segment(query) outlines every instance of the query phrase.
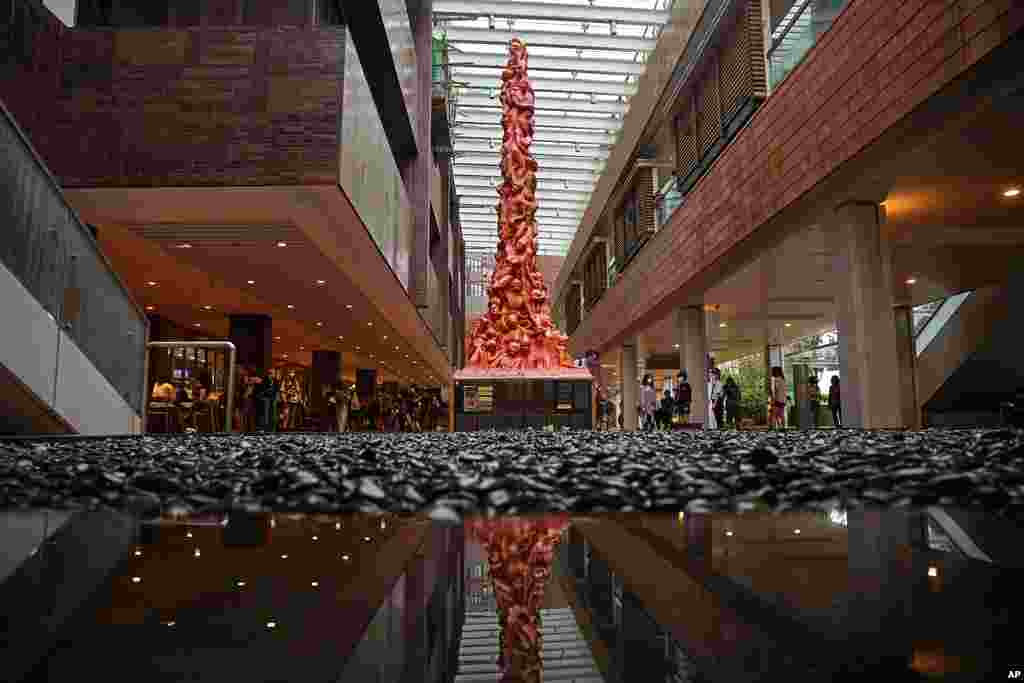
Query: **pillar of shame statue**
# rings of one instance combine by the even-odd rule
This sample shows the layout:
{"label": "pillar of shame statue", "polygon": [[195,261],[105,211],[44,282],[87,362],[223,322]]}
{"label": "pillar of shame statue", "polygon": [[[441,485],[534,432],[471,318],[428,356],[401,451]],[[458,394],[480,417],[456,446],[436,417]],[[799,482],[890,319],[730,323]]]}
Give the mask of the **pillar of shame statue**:
{"label": "pillar of shame statue", "polygon": [[551,319],[547,287],[536,263],[537,243],[536,208],[537,162],[529,153],[534,131],[535,95],[527,75],[527,48],[521,40],[513,39],[510,44],[508,61],[503,71],[501,97],[503,134],[501,168],[503,182],[498,189],[497,220],[498,240],[495,266],[488,289],[488,312],[471,326],[466,343],[469,368],[522,370],[572,368],[573,364],[566,350],[568,337],[555,328]]}

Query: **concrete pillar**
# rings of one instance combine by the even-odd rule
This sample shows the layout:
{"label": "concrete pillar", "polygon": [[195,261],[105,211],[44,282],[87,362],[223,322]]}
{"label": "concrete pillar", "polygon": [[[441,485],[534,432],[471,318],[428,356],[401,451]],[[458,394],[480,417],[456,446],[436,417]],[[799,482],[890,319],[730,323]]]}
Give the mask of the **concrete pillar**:
{"label": "concrete pillar", "polygon": [[270,316],[259,314],[249,315],[229,315],[229,340],[236,346],[236,360],[239,365],[251,367],[257,374],[261,374],[272,366],[272,320]]}
{"label": "concrete pillar", "polygon": [[900,397],[902,425],[909,429],[921,429],[921,412],[918,399],[916,353],[913,325],[912,307],[908,305],[895,306],[894,312],[897,346],[897,359],[900,384]]}
{"label": "concrete pillar", "polygon": [[637,408],[639,397],[637,371],[637,348],[633,339],[622,346],[620,353],[619,374],[621,381],[623,427],[624,431],[636,431],[638,424],[638,413]]}
{"label": "concrete pillar", "polygon": [[327,408],[326,393],[340,380],[342,373],[342,359],[341,352],[332,350],[313,350],[312,355],[312,369],[309,402],[314,415],[324,415]]}
{"label": "concrete pillar", "polygon": [[692,398],[690,423],[704,424],[707,410],[707,359],[708,351],[706,321],[706,314],[701,306],[690,306],[677,309],[677,328],[681,368],[687,371],[692,390]]}
{"label": "concrete pillar", "polygon": [[897,338],[893,315],[893,298],[890,256],[881,239],[880,226],[884,209],[874,202],[848,202],[836,208],[830,233],[836,290],[843,424],[849,427],[874,428],[893,428],[902,426]]}

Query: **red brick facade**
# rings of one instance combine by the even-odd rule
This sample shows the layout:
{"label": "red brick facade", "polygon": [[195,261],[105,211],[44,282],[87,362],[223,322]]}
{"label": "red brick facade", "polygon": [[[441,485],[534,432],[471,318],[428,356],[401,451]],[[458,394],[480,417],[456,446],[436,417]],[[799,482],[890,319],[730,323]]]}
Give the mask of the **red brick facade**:
{"label": "red brick facade", "polygon": [[1010,0],[909,0],[899,3],[888,0],[852,0],[830,29],[724,151],[669,223],[652,239],[574,333],[571,350],[606,347],[668,314],[680,292],[779,212],[788,207],[930,97],[1024,27],[1024,4]]}
{"label": "red brick facade", "polygon": [[41,70],[43,86],[29,98],[19,100],[20,85],[1,92],[43,158],[64,187],[129,186],[329,184],[337,182],[338,132],[345,33],[343,29],[278,29],[162,29],[65,31],[56,51],[59,55],[55,66],[40,66],[21,74],[35,86]]}

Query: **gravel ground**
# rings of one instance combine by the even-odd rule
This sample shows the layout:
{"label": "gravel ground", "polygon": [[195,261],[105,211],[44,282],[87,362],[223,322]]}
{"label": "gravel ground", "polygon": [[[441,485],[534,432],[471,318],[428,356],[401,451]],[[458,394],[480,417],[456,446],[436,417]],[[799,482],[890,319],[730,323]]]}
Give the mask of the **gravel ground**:
{"label": "gravel ground", "polygon": [[836,505],[976,505],[1007,514],[1024,512],[1024,430],[987,429],[908,432],[831,431],[809,432],[664,432],[642,433],[542,431],[405,434],[336,434],[208,435],[0,441],[0,508],[106,506],[142,512],[223,510],[236,508],[322,512],[430,511],[434,519],[458,519],[464,513],[514,514],[536,511],[727,511],[816,509]]}

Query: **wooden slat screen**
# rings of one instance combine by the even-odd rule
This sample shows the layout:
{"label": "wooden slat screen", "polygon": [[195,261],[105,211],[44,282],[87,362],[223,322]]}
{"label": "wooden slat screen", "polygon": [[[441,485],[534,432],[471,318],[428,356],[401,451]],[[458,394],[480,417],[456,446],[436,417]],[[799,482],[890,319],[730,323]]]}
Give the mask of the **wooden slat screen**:
{"label": "wooden slat screen", "polygon": [[751,93],[754,98],[767,98],[767,75],[766,52],[762,27],[762,0],[748,0],[745,15],[745,25],[747,52],[747,60],[750,65]]}
{"label": "wooden slat screen", "polygon": [[607,266],[606,249],[604,244],[597,244],[591,250],[585,262],[584,289],[584,308],[589,311],[605,292],[607,281]]}
{"label": "wooden slat screen", "polygon": [[718,61],[715,55],[711,55],[703,75],[698,81],[696,99],[697,116],[696,121],[698,142],[701,158],[707,155],[720,137],[722,128],[719,95]]}
{"label": "wooden slat screen", "polygon": [[700,157],[696,134],[694,110],[692,92],[687,90],[682,97],[681,112],[676,116],[675,121],[677,155],[677,177],[683,178],[698,165]]}
{"label": "wooden slat screen", "polygon": [[733,22],[726,34],[722,44],[720,68],[720,83],[721,109],[725,122],[731,121],[733,117],[752,95],[751,66],[749,56],[749,41],[745,13],[741,13]]}
{"label": "wooden slat screen", "polygon": [[566,297],[565,306],[566,328],[566,334],[572,335],[578,327],[581,319],[579,284],[570,284]]}

